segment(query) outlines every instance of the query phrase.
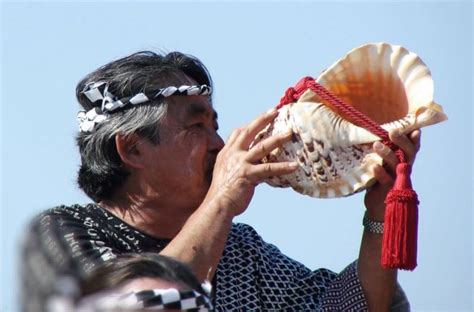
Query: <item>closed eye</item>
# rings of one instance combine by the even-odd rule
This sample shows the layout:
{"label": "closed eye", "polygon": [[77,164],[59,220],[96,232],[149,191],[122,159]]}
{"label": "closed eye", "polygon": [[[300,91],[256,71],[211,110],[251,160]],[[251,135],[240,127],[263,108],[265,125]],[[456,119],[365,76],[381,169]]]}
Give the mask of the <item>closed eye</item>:
{"label": "closed eye", "polygon": [[[199,129],[206,128],[206,123],[204,122],[197,122],[195,123],[190,126],[191,128],[195,128]],[[215,122],[212,126],[216,132],[219,130],[219,126],[217,122]]]}
{"label": "closed eye", "polygon": [[203,122],[198,122],[193,124],[190,126],[193,128],[205,128],[205,123]]}

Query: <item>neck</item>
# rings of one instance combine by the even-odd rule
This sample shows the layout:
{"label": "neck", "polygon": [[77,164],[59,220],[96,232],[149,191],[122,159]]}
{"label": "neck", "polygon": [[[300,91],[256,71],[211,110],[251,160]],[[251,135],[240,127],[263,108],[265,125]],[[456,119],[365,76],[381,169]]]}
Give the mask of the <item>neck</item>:
{"label": "neck", "polygon": [[120,195],[115,196],[110,200],[102,200],[99,205],[120,219],[149,235],[158,238],[166,238],[173,239],[179,232],[191,214],[181,213],[176,213],[182,209],[165,204],[160,201],[159,197],[151,199],[148,197],[140,196],[128,193]]}

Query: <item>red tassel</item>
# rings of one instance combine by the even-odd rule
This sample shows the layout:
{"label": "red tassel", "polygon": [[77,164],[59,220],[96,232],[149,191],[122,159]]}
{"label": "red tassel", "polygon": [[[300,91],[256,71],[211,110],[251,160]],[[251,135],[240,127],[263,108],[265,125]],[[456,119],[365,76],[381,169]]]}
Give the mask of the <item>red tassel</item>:
{"label": "red tassel", "polygon": [[385,202],[386,206],[384,231],[381,262],[382,266],[386,268],[394,268],[408,270],[414,270],[417,265],[417,242],[418,220],[418,200],[416,192],[412,188],[410,179],[411,165],[405,162],[402,162],[397,165],[396,172],[397,174],[394,186],[387,196]]}

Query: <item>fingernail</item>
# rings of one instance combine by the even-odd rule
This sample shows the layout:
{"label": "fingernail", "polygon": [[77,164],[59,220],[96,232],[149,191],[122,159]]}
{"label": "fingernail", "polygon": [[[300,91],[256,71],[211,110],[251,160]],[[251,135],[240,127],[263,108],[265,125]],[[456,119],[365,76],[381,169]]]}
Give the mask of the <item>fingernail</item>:
{"label": "fingernail", "polygon": [[377,141],[374,143],[374,147],[375,149],[380,151],[384,149],[384,146],[381,142]]}
{"label": "fingernail", "polygon": [[401,132],[399,130],[395,130],[391,133],[392,137],[397,138],[401,136]]}
{"label": "fingernail", "polygon": [[272,108],[266,112],[268,113],[266,114],[270,115],[274,114],[277,110],[274,106],[273,108]]}
{"label": "fingernail", "polygon": [[299,167],[297,166],[299,166],[297,162],[290,162],[288,166],[292,169],[295,169]]}

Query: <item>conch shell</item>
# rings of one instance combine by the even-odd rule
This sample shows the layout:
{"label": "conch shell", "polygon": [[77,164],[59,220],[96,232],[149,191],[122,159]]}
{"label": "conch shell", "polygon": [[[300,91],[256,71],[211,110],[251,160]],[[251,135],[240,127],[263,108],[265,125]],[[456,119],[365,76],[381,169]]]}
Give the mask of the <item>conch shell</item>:
{"label": "conch shell", "polygon": [[[371,186],[374,182],[373,167],[382,163],[381,158],[372,150],[372,144],[381,138],[354,124],[348,116],[344,116],[312,91],[308,89],[296,102],[280,107],[278,117],[267,128],[257,135],[252,145],[274,134],[287,132],[290,128],[293,132],[292,141],[275,150],[262,160],[263,162],[296,161],[300,167],[295,173],[282,176],[269,178],[266,182],[272,186],[283,187],[291,186],[296,191],[313,197],[330,198],[350,195]],[[399,129],[401,133],[408,133],[416,129],[441,122],[447,119],[440,105],[433,102],[433,81],[429,69],[417,55],[400,46],[382,43],[364,45],[354,49],[321,74],[316,81],[346,103],[354,107],[379,124],[386,130]]]}

